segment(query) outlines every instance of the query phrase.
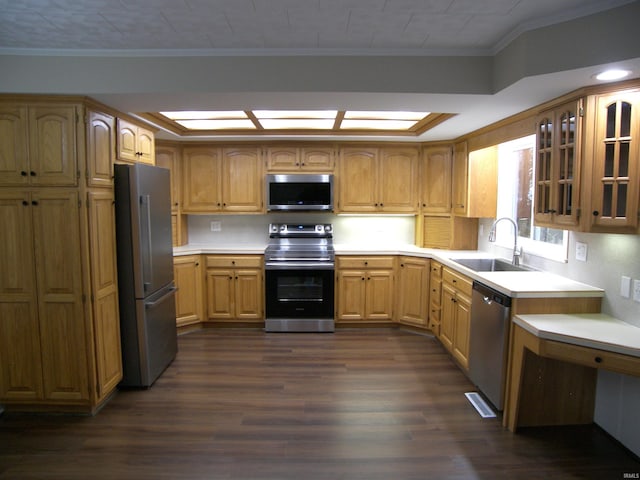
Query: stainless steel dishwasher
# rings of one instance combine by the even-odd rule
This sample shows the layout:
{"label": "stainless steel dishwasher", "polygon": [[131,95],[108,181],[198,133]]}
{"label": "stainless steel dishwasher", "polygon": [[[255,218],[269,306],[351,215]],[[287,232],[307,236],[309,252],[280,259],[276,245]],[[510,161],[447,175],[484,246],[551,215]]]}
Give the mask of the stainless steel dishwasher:
{"label": "stainless steel dishwasher", "polygon": [[471,313],[469,365],[469,375],[471,380],[498,411],[503,411],[503,396],[506,374],[506,368],[507,346],[509,330],[511,298],[481,283],[473,281]]}

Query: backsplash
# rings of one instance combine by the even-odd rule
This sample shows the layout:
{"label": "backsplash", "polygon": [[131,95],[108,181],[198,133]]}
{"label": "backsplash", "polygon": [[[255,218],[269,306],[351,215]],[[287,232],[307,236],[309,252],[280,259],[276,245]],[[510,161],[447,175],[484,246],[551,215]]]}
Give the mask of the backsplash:
{"label": "backsplash", "polygon": [[[258,246],[268,244],[268,224],[273,223],[331,223],[334,228],[334,244],[350,244],[362,246],[388,246],[414,244],[414,216],[369,216],[341,215],[318,213],[276,213],[263,215],[190,215],[188,219],[190,244]],[[219,223],[221,231],[211,231],[211,223]]]}

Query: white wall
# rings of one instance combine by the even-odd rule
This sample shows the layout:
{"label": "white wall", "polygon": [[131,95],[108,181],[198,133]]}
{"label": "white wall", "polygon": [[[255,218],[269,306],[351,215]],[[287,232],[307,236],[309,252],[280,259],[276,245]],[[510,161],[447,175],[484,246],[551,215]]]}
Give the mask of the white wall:
{"label": "white wall", "polygon": [[[626,276],[640,280],[640,235],[593,234],[569,232],[569,257],[567,263],[556,262],[533,256],[524,252],[523,263],[539,269],[551,272],[604,289],[605,293],[602,305],[602,312],[640,327],[640,303],[620,296],[621,276]],[[595,422],[636,454],[640,456],[640,381],[638,377],[627,376],[600,370],[598,377],[595,418]],[[492,220],[481,220],[479,229],[484,233],[479,236],[479,249],[498,256],[510,258],[511,250],[489,243],[486,235],[491,226]],[[576,241],[587,244],[587,261],[583,262],[575,260],[575,249]]]}

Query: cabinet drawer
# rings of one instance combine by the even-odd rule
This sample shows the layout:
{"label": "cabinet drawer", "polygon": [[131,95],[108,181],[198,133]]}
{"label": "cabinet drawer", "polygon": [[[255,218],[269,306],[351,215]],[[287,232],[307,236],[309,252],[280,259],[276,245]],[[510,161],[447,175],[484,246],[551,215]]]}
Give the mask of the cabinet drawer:
{"label": "cabinet drawer", "polygon": [[220,255],[206,256],[206,268],[262,268],[262,256],[255,255],[232,256]]}
{"label": "cabinet drawer", "polygon": [[601,368],[617,372],[636,376],[640,375],[640,358],[622,354],[554,341],[544,341],[542,355],[552,358],[586,366],[596,368]]}
{"label": "cabinet drawer", "polygon": [[443,282],[445,282],[456,288],[458,290],[469,297],[471,297],[472,291],[472,282],[469,278],[459,274],[447,268],[443,268]]}
{"label": "cabinet drawer", "polygon": [[431,262],[430,271],[431,279],[438,278],[436,279],[440,279],[442,276],[442,265],[439,263],[432,260]]}
{"label": "cabinet drawer", "polygon": [[394,257],[390,256],[361,257],[359,256],[343,256],[337,258],[337,267],[340,269],[359,268],[357,269],[368,268],[384,268],[386,269],[394,267]]}

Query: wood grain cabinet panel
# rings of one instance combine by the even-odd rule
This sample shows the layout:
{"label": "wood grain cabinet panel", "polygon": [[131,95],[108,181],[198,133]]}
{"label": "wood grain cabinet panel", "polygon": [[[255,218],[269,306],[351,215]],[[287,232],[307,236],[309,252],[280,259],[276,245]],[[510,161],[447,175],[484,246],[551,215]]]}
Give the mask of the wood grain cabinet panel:
{"label": "wood grain cabinet panel", "polygon": [[424,328],[428,327],[429,298],[430,260],[423,258],[401,256],[399,260],[397,294],[396,296],[398,304],[398,318],[399,322]]}
{"label": "wood grain cabinet panel", "polygon": [[77,129],[79,114],[74,105],[64,105],[12,106],[0,106],[0,184],[7,185],[56,186],[73,186],[77,184],[78,171],[77,148]]}

